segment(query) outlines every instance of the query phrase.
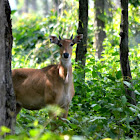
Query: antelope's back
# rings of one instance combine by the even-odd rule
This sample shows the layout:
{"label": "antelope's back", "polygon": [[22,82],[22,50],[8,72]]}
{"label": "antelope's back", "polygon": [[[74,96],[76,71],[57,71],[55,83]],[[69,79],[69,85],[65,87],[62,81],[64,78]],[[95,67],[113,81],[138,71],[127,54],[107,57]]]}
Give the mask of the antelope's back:
{"label": "antelope's back", "polygon": [[44,90],[45,78],[46,78],[44,73],[41,70],[37,69],[28,69],[22,68],[24,69],[16,69],[12,71],[12,76],[14,91],[16,96],[16,100],[19,104],[25,108],[30,109],[38,109],[45,105],[44,98]]}

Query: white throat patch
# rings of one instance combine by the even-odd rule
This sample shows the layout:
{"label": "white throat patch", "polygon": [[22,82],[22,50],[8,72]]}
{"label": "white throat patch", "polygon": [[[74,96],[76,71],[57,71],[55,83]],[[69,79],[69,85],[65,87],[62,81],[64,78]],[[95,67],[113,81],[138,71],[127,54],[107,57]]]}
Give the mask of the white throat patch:
{"label": "white throat patch", "polygon": [[68,68],[71,64],[71,58],[70,57],[66,59],[65,58],[61,58],[62,65],[66,68]]}

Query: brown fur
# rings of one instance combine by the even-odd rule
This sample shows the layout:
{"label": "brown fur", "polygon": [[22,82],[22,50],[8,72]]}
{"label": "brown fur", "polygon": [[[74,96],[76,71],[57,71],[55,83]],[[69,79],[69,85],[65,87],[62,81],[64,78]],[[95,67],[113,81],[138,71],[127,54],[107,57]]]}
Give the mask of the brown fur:
{"label": "brown fur", "polygon": [[[40,69],[34,69],[26,68],[14,69],[12,72],[12,77],[14,90],[16,98],[17,105],[16,106],[16,114],[18,114],[22,107],[31,110],[37,110],[42,108],[49,104],[54,104],[59,106],[65,110],[63,117],[66,118],[68,113],[69,104],[71,101],[74,95],[74,88],[73,84],[72,67],[71,63],[72,48],[70,44],[74,42],[78,41],[82,38],[76,40],[78,38],[75,38],[75,40],[70,40],[67,39],[63,40],[59,40],[54,36],[50,36],[51,42],[54,43],[58,44],[58,40],[60,44],[61,42],[60,53],[60,63],[57,65],[50,65],[44,68]],[[68,58],[64,58],[63,53],[68,53],[70,57]]]}
{"label": "brown fur", "polygon": [[[48,104],[56,104],[63,108],[68,108],[68,104],[69,104],[74,94],[74,90],[72,80],[72,76],[70,79],[68,83],[64,84],[64,82],[65,82],[63,78],[66,76],[62,75],[59,75],[59,71],[60,67],[63,67],[60,65],[51,65],[42,69],[17,69],[13,70],[12,74],[14,90],[16,95],[16,98],[18,105],[27,109],[33,110],[37,110],[42,108]],[[68,98],[68,93],[65,93],[65,88],[69,87],[71,89]],[[71,73],[72,75],[72,70]]]}

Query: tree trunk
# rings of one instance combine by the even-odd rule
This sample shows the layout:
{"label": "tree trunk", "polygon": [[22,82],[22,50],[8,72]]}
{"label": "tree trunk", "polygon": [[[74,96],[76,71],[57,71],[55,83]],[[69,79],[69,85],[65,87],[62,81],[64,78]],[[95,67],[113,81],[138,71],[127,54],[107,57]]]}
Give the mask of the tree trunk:
{"label": "tree trunk", "polygon": [[[122,13],[121,16],[121,23],[120,27],[121,27],[120,35],[121,39],[120,44],[120,59],[121,67],[123,78],[124,81],[128,81],[130,84],[132,79],[130,68],[128,56],[129,49],[128,48],[128,0],[121,0]],[[136,105],[136,101],[134,92],[131,90],[125,85],[125,90],[127,98],[129,103]]]}
{"label": "tree trunk", "polygon": [[[83,34],[83,40],[77,45],[76,52],[76,57],[75,61],[80,63],[78,64],[83,67],[85,66],[86,58],[85,54],[87,53],[87,34],[88,30],[87,32],[88,24],[88,0],[79,0],[79,24],[77,32],[79,34]],[[80,77],[82,77],[79,79],[85,79],[85,72],[83,72]]]}
{"label": "tree trunk", "polygon": [[[31,2],[32,6],[32,8],[36,13],[37,11],[37,1],[36,0],[32,0]],[[46,4],[45,3],[45,5],[46,5]]]}
{"label": "tree trunk", "polygon": [[101,58],[101,54],[103,50],[103,42],[106,36],[106,34],[104,30],[105,26],[105,22],[104,17],[105,19],[104,15],[105,9],[105,4],[106,0],[95,0],[94,6],[95,8],[95,27],[97,28],[95,32],[95,41],[94,45],[96,49],[96,55],[99,59]]}
{"label": "tree trunk", "polygon": [[30,12],[29,11],[29,0],[24,0],[24,10],[22,10],[26,13]]}
{"label": "tree trunk", "polygon": [[43,14],[46,16],[48,13],[49,9],[49,5],[48,0],[43,0]]}
{"label": "tree trunk", "polygon": [[61,15],[60,14],[59,5],[61,2],[58,0],[54,0],[55,9],[57,12],[57,16]]}
{"label": "tree trunk", "polygon": [[5,126],[9,128],[13,131],[13,127],[15,122],[15,105],[16,105],[15,101],[15,97],[12,86],[11,69],[11,52],[13,39],[12,34],[11,21],[10,16],[11,12],[8,0],[0,0],[0,127],[3,126]]}
{"label": "tree trunk", "polygon": [[19,3],[19,0],[16,0],[16,5],[20,4]]}

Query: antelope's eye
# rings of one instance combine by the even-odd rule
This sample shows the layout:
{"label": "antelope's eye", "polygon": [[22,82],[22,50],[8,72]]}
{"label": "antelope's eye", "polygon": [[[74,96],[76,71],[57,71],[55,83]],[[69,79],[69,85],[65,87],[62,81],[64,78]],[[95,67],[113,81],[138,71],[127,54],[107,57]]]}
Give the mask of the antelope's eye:
{"label": "antelope's eye", "polygon": [[62,44],[58,44],[60,48],[61,46],[62,48]]}
{"label": "antelope's eye", "polygon": [[70,44],[71,48],[74,44],[72,43]]}

